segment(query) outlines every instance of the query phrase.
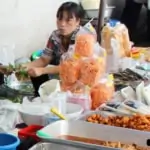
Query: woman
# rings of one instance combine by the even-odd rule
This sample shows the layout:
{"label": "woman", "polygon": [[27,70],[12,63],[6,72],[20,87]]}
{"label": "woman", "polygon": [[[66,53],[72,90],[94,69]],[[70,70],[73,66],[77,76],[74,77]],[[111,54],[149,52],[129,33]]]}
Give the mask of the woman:
{"label": "woman", "polygon": [[[135,30],[136,32],[136,28],[140,14],[142,7],[144,4],[147,8],[147,4],[149,0],[126,0],[125,7],[123,11],[122,17],[121,20],[124,24],[128,27],[131,38],[133,41]],[[148,9],[147,12],[147,19],[148,33],[149,38],[150,36],[150,13]]]}
{"label": "woman", "polygon": [[[44,82],[50,79],[48,75],[52,75],[60,73],[59,72],[59,66],[61,55],[67,51],[70,45],[75,43],[75,38],[76,36],[81,30],[87,33],[91,32],[80,26],[80,24],[81,19],[84,15],[84,12],[82,8],[77,4],[73,2],[67,2],[62,4],[58,10],[57,15],[57,27],[58,29],[52,33],[49,39],[46,47],[43,54],[39,59],[25,65],[26,68],[27,66],[28,73],[32,78],[33,85],[35,89],[36,95],[38,95],[38,90],[40,85]],[[56,65],[53,67],[45,67],[49,64]]]}

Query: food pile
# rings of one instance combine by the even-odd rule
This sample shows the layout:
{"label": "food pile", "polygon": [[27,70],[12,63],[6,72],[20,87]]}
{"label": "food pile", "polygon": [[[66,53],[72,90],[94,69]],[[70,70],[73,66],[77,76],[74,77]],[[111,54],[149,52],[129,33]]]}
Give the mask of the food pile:
{"label": "food pile", "polygon": [[107,147],[115,148],[119,148],[123,150],[149,150],[150,148],[142,147],[140,147],[134,144],[130,145],[132,144],[123,144],[119,142],[107,142],[105,141],[104,143],[104,141],[100,144]]}
{"label": "food pile", "polygon": [[128,128],[139,130],[146,131],[150,131],[150,115],[134,115],[129,117],[127,116],[113,116],[103,117],[102,115],[98,114],[93,114],[89,116],[88,116],[86,120],[86,121],[94,123],[109,125],[114,126]]}
{"label": "food pile", "polygon": [[[110,78],[109,75],[105,75],[105,68],[106,62],[105,50],[100,47],[98,43],[96,43],[95,38],[94,36],[87,34],[82,34],[77,36],[75,46],[74,48],[70,49],[67,53],[62,56],[62,61],[60,65],[60,77],[62,89],[64,91],[70,91],[73,93],[78,93],[78,94],[80,98],[80,94],[83,95],[90,95],[89,103],[90,101],[91,103],[91,109],[95,109],[101,105],[103,103],[111,99],[114,93],[114,89],[113,78]],[[87,87],[88,91],[86,90],[82,90],[85,88],[83,87]]]}
{"label": "food pile", "polygon": [[135,144],[124,144],[120,142],[113,142],[100,140],[87,138],[73,136],[67,135],[63,135],[58,137],[59,139],[68,140],[82,142],[90,144],[94,144],[104,146],[111,148],[121,148],[123,150],[149,150],[148,148],[144,147],[140,147]]}

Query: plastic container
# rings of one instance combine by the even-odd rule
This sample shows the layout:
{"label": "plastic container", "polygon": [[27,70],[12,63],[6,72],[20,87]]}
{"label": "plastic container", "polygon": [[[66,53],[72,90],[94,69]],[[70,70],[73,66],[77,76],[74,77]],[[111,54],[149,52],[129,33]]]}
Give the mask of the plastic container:
{"label": "plastic container", "polygon": [[38,50],[34,52],[33,51],[31,58],[32,61],[38,59],[42,56],[43,52],[43,50]]}
{"label": "plastic container", "polygon": [[26,139],[31,137],[35,140],[39,141],[40,139],[36,136],[36,132],[44,127],[42,126],[36,125],[32,125],[30,126],[29,126],[23,129],[18,132],[18,135],[20,139]]}
{"label": "plastic container", "polygon": [[30,125],[36,124],[37,125],[43,125],[44,116],[49,112],[49,108],[48,104],[46,105],[39,104],[33,105],[29,104],[25,105],[27,104],[23,105],[19,108],[19,112],[21,116],[21,117],[25,124]]}
{"label": "plastic container", "polygon": [[15,136],[8,134],[4,133],[0,133],[0,150],[17,150],[15,149],[19,146],[20,142],[19,138],[18,138]]}

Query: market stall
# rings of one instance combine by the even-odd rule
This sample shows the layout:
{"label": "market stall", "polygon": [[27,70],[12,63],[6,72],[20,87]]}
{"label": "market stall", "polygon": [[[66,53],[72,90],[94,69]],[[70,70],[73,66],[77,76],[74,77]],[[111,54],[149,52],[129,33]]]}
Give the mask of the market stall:
{"label": "market stall", "polygon": [[93,149],[110,150],[116,149],[131,150],[149,150],[150,142],[150,99],[149,95],[150,91],[150,66],[149,62],[150,57],[149,48],[145,48],[135,47],[129,38],[128,30],[125,25],[118,21],[107,23],[104,27],[104,11],[105,1],[101,0],[100,7],[98,30],[98,43],[96,39],[96,34],[90,34],[80,33],[76,38],[75,43],[70,50],[62,55],[59,71],[59,79],[53,79],[42,84],[39,89],[39,97],[33,98],[33,88],[30,84],[28,74],[18,65],[10,65],[4,68],[10,73],[5,81],[5,87],[7,84],[7,89],[13,89],[12,93],[15,95],[21,95],[21,102],[13,99],[12,101],[5,100],[1,101],[0,115],[2,115],[0,119],[0,126],[1,132],[10,134],[0,134],[0,149],[15,149],[19,144],[19,138],[21,143],[17,150],[25,150],[30,148],[32,150],[66,149],[75,150]]}

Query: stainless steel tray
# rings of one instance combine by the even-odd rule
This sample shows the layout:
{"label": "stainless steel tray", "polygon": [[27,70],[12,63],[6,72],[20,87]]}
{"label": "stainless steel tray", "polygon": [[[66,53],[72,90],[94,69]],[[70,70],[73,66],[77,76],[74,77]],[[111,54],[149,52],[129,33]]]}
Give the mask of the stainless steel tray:
{"label": "stainless steel tray", "polygon": [[[66,145],[62,144],[64,145],[60,144],[48,143],[39,143],[37,144],[30,149],[28,150],[94,150],[87,147],[88,148],[86,148],[74,146]],[[97,149],[100,150],[104,150],[102,149]],[[110,150],[109,148],[108,150]]]}
{"label": "stainless steel tray", "polygon": [[41,130],[43,132],[50,135],[53,138],[49,138],[39,137],[45,141],[60,143],[70,144],[87,147],[87,146],[90,148],[100,148],[103,150],[107,149],[106,148],[98,145],[84,143],[82,142],[78,142],[66,140],[63,140],[59,139],[59,136],[64,135],[68,135],[73,136],[86,138],[93,139],[101,140],[106,141],[119,142],[127,144],[136,144],[140,146],[147,146],[147,140],[150,139],[150,132],[146,132],[135,130],[118,127],[111,126],[99,124],[90,123],[83,121],[59,121],[49,125]]}

